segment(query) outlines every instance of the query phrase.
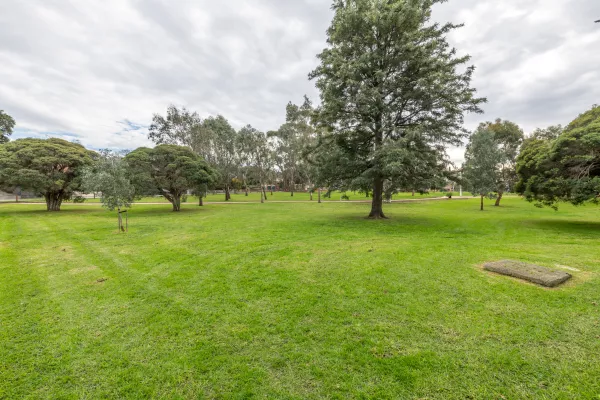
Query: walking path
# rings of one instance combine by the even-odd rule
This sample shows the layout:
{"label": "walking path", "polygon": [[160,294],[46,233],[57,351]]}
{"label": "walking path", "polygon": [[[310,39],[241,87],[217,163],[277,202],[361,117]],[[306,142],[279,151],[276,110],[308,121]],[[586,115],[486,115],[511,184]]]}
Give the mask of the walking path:
{"label": "walking path", "polygon": [[[436,198],[404,199],[396,200],[392,200],[392,203],[411,203],[437,201],[451,201],[445,197],[438,197]],[[286,201],[266,200],[265,204],[307,203],[317,203],[317,200],[309,201],[310,200],[302,201]],[[211,202],[205,201],[204,205],[221,204],[236,204],[240,205],[247,204],[261,204],[260,201],[236,202]],[[323,204],[328,203],[361,203],[370,204],[372,200],[355,200],[347,201],[327,200],[322,202]],[[18,202],[11,201],[13,202],[0,202],[0,204],[37,205],[44,205],[47,203],[41,202],[32,202],[22,201]],[[133,204],[146,205],[170,205],[170,202],[141,202]],[[62,203],[66,205],[84,206],[91,205],[102,205],[99,201],[98,203]],[[462,196],[455,196],[450,200],[466,200],[471,199],[474,197]],[[191,205],[195,203],[182,203],[182,206],[187,204]]]}

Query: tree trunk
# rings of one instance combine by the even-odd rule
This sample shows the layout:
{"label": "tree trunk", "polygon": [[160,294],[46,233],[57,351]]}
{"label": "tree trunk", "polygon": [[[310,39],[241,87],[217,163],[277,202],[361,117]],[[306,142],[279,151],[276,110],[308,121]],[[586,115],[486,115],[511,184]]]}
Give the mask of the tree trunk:
{"label": "tree trunk", "polygon": [[481,206],[480,210],[483,211],[484,211],[484,196],[482,193],[481,198]]}
{"label": "tree trunk", "polygon": [[173,195],[172,199],[173,211],[175,212],[179,212],[181,208],[181,195],[179,194],[175,195]]}
{"label": "tree trunk", "polygon": [[262,181],[258,183],[260,183],[260,190],[259,188],[261,199],[261,203],[264,203],[265,201],[265,197],[266,197],[263,184],[262,185]]}
{"label": "tree trunk", "polygon": [[262,187],[261,185],[261,188],[263,192],[263,196],[265,201],[267,200],[266,187],[264,184]]}
{"label": "tree trunk", "polygon": [[199,206],[203,206],[203,195],[200,195],[199,198]]}
{"label": "tree trunk", "polygon": [[47,207],[47,211],[53,212],[57,212],[60,211],[61,204],[63,199],[61,194],[53,193],[48,193],[44,195]]}
{"label": "tree trunk", "polygon": [[386,219],[386,216],[384,215],[382,207],[383,203],[383,179],[379,178],[375,178],[373,186],[373,196],[371,214],[370,212],[369,218],[374,219]]}
{"label": "tree trunk", "polygon": [[497,207],[499,207],[502,199],[503,197],[503,192],[498,192],[498,196],[496,200],[495,205]]}
{"label": "tree trunk", "polygon": [[229,185],[226,185],[225,188],[225,201],[230,201],[231,197]]}
{"label": "tree trunk", "polygon": [[320,204],[322,203],[321,196],[321,189],[319,186],[318,191],[318,203]]}
{"label": "tree trunk", "polygon": [[243,177],[244,181],[245,191],[245,196],[247,197],[249,196],[249,192],[246,178],[245,173]]}
{"label": "tree trunk", "polygon": [[416,196],[415,195],[415,191],[413,188],[412,193],[412,197]]}
{"label": "tree trunk", "polygon": [[312,190],[309,192],[310,196],[310,201],[313,201],[313,191]]}

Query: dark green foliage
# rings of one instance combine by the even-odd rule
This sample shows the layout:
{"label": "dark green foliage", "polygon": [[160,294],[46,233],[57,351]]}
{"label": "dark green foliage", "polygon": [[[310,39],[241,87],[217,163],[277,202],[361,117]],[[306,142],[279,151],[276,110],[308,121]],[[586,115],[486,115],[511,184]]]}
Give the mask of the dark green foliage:
{"label": "dark green foliage", "polygon": [[82,145],[55,138],[49,139],[20,139],[0,146],[0,187],[21,187],[21,189],[34,192],[38,195],[44,196],[48,211],[60,211],[60,207],[63,201],[71,198],[74,192],[81,190],[81,174],[84,167],[91,164],[97,153],[86,150]]}
{"label": "dark green foliage", "polygon": [[547,205],[556,208],[558,202],[568,202],[578,205],[588,202],[598,203],[600,191],[600,106],[594,106],[592,109],[581,115],[565,128],[563,133],[555,139],[545,137],[537,135],[526,140],[518,160],[517,169],[519,180],[517,191],[529,200],[539,206]]}
{"label": "dark green foliage", "polygon": [[494,132],[488,129],[478,129],[471,137],[466,151],[465,158],[464,173],[463,177],[468,184],[470,191],[481,196],[481,210],[483,210],[483,198],[496,190],[499,177],[498,166],[504,156],[497,146]]}
{"label": "dark green foliage", "polygon": [[239,161],[236,147],[237,141],[237,133],[225,117],[220,115],[203,119],[197,113],[172,105],[167,108],[167,115],[164,117],[158,114],[154,115],[152,124],[149,130],[149,137],[155,144],[174,144],[188,147],[201,157],[219,172],[219,179],[213,183],[225,190],[225,199],[230,201],[230,191],[231,181],[236,175]]}
{"label": "dark green foliage", "polygon": [[524,139],[524,134],[522,129],[516,124],[510,121],[498,119],[494,122],[487,122],[479,125],[478,131],[488,130],[493,133],[493,138],[499,153],[499,160],[496,166],[496,188],[493,190],[497,196],[496,206],[499,206],[504,193],[508,191],[513,192],[518,179],[516,171],[516,161],[519,151]]}
{"label": "dark green foliage", "polygon": [[10,115],[6,114],[3,110],[0,110],[0,145],[9,141],[8,137],[12,134],[15,123],[14,119]]}
{"label": "dark green foliage", "polygon": [[159,145],[152,149],[146,148],[140,148],[128,154],[125,159],[129,166],[131,180],[136,189],[137,196],[157,193],[165,197],[173,206],[173,211],[179,211],[181,206],[181,198],[190,190],[195,191],[207,184],[212,184],[218,175],[207,163],[190,149],[186,147],[174,145]]}
{"label": "dark green foliage", "polygon": [[447,44],[446,35],[459,26],[450,24],[442,25],[431,22],[431,8],[438,0],[391,1],[375,0],[335,0],[333,8],[336,14],[328,31],[328,46],[319,56],[322,64],[310,75],[321,92],[320,123],[329,131],[322,140],[322,146],[326,149],[318,159],[321,163],[321,174],[330,186],[364,191],[373,190],[372,218],[384,218],[382,207],[384,181],[388,180],[393,187],[406,187],[421,179],[431,179],[445,169],[444,145],[459,144],[465,133],[462,127],[464,112],[480,112],[479,105],[486,100],[475,97],[475,91],[470,85],[474,67],[464,67],[470,57],[456,55],[456,51]]}

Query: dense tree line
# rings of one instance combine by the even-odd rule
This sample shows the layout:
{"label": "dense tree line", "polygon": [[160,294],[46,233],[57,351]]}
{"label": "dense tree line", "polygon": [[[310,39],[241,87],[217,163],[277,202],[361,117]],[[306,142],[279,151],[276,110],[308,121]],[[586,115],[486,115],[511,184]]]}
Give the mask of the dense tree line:
{"label": "dense tree line", "polygon": [[[148,132],[155,148],[139,148],[127,154],[89,151],[79,144],[57,139],[25,139],[8,141],[16,121],[0,110],[0,189],[20,187],[44,196],[50,211],[59,210],[61,203],[81,192],[101,192],[104,205],[110,209],[127,208],[137,196],[161,195],[171,202],[174,211],[180,211],[182,199],[189,192],[202,198],[210,191],[223,191],[225,201],[230,201],[232,192],[258,190],[264,203],[275,186],[293,195],[298,190],[317,192],[320,201],[322,190],[359,191],[372,199],[370,218],[385,218],[383,203],[399,191],[421,191],[455,182],[463,185],[481,198],[494,197],[499,207],[505,192],[517,192],[536,204],[554,206],[561,201],[581,204],[588,201],[597,202],[600,185],[600,108],[596,106],[564,128],[557,126],[537,130],[526,138],[518,124],[505,120],[481,123],[472,134],[463,128],[465,113],[479,113],[486,99],[478,97],[471,83],[475,68],[468,65],[470,57],[458,55],[445,38],[459,25],[434,23],[431,19],[432,6],[441,0],[390,1],[370,0],[333,0],[334,18],[327,32],[327,46],[318,56],[321,63],[310,74],[320,92],[320,104],[315,107],[307,97],[301,105],[288,103],[285,121],[278,129],[263,132],[249,125],[237,130],[221,115],[204,118],[196,112],[170,105],[165,115],[155,114]],[[468,139],[464,165],[458,169],[449,161],[446,151],[449,145],[461,145]]]}

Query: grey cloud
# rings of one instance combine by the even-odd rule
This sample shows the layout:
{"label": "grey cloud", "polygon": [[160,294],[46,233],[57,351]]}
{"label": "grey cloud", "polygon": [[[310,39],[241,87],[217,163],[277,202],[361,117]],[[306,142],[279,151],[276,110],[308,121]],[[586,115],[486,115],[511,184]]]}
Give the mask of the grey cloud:
{"label": "grey cloud", "polygon": [[[333,15],[327,0],[230,0],[217,2],[210,0],[110,0],[102,2],[56,0],[3,0],[0,7],[0,107],[15,117],[20,135],[49,132],[69,132],[81,136],[82,143],[97,148],[105,147],[126,148],[150,144],[145,137],[153,112],[163,113],[169,103],[183,105],[204,115],[222,113],[238,127],[249,123],[263,130],[275,129],[283,120],[287,101],[300,102],[305,93],[317,101],[318,94],[306,75],[317,65],[316,55],[325,45],[325,32]],[[600,52],[600,27],[592,21],[600,17],[600,4],[595,0],[556,0],[454,0],[435,7],[434,20],[466,24],[450,38],[461,54],[470,53],[477,70],[474,83],[481,95],[489,98],[485,115],[471,115],[466,118],[467,127],[472,128],[482,121],[502,117],[522,124],[526,131],[556,123],[567,123],[600,98]],[[452,158],[459,161],[461,150],[453,149]],[[123,121],[128,121],[142,129],[133,129]]]}

